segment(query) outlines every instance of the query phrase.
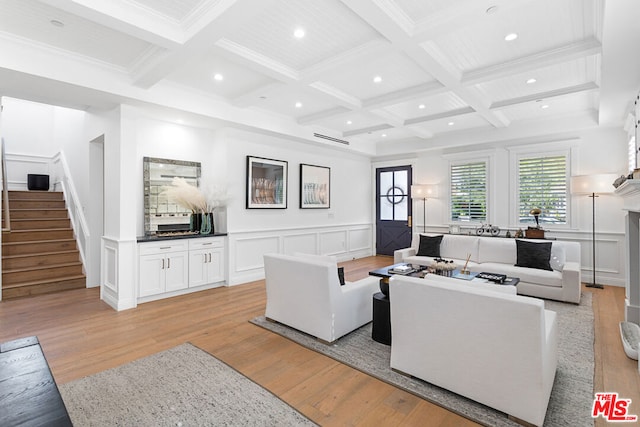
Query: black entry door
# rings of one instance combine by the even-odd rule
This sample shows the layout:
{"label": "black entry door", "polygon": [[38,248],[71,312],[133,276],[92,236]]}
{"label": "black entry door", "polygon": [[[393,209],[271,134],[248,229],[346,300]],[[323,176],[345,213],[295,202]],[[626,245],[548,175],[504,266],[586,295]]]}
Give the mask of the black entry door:
{"label": "black entry door", "polygon": [[399,166],[400,167],[377,168],[376,173],[376,253],[383,255],[393,255],[394,250],[410,247],[412,234],[411,220],[412,216],[412,205],[409,192],[412,180],[412,166]]}

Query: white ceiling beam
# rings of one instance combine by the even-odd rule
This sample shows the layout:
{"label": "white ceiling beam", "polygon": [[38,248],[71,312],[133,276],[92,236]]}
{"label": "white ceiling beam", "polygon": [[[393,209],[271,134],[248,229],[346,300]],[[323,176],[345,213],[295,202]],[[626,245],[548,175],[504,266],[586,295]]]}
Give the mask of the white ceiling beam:
{"label": "white ceiling beam", "polygon": [[493,80],[550,66],[568,62],[577,59],[602,53],[602,45],[597,39],[590,39],[548,50],[524,57],[470,71],[464,74],[461,81],[465,85],[470,85]]}
{"label": "white ceiling beam", "polygon": [[275,0],[236,0],[223,2],[226,8],[224,11],[219,11],[211,16],[207,25],[202,26],[201,30],[196,33],[179,47],[175,48],[158,60],[152,60],[145,66],[141,67],[133,73],[134,85],[148,89],[166,77],[179,67],[193,59],[203,55],[210,51],[212,45],[221,39],[240,23],[248,20],[262,11],[272,6]]}
{"label": "white ceiling beam", "polygon": [[382,124],[350,131],[343,132],[343,137],[345,138],[362,134],[367,134],[383,130],[392,128],[393,126],[390,125],[385,123],[386,124]]}
{"label": "white ceiling beam", "polygon": [[303,116],[302,116],[297,119],[298,124],[305,125],[312,124],[325,119],[345,114],[349,114],[353,112],[353,110],[342,106],[339,106],[334,108]]}
{"label": "white ceiling beam", "polygon": [[[438,80],[446,87],[455,93],[467,104],[479,113],[483,118],[496,127],[503,127],[508,126],[509,122],[504,115],[497,114],[489,109],[486,101],[476,94],[461,85],[459,73],[453,73],[451,69],[442,65],[442,61],[430,55],[424,47],[417,46],[404,29],[380,7],[372,7],[370,1],[364,0],[340,0],[370,25],[385,37],[395,46],[407,55],[427,72]],[[376,0],[376,6],[378,1],[383,0]]]}
{"label": "white ceiling beam", "polygon": [[415,118],[405,120],[404,125],[412,125],[416,124],[430,121],[439,120],[445,118],[453,117],[461,115],[474,113],[476,111],[472,108],[468,107],[447,111],[430,115],[417,117]]}
{"label": "white ceiling beam", "polygon": [[376,115],[376,116],[384,119],[386,123],[391,125],[394,127],[403,127],[405,120],[396,114],[390,111],[381,108],[379,109],[375,109],[370,111],[370,113]]}
{"label": "white ceiling beam", "polygon": [[362,103],[358,98],[348,94],[326,83],[319,81],[312,83],[309,86],[319,91],[330,95],[340,102],[340,104],[348,108],[355,109],[359,109],[362,107]]}
{"label": "white ceiling beam", "polygon": [[374,97],[363,100],[363,108],[368,109],[379,108],[422,97],[432,96],[446,91],[446,89],[439,81],[430,82],[410,87],[396,91]]}
{"label": "white ceiling beam", "polygon": [[490,109],[500,109],[511,106],[535,101],[574,94],[588,91],[597,90],[600,88],[593,82],[590,82],[583,84],[534,94],[495,102],[491,105]]}
{"label": "white ceiling beam", "polygon": [[279,82],[274,82],[269,84],[263,85],[253,90],[248,91],[237,97],[230,100],[230,101],[234,106],[242,108],[246,108],[255,104],[257,100],[261,97],[268,97],[272,93],[287,86],[283,83]]}

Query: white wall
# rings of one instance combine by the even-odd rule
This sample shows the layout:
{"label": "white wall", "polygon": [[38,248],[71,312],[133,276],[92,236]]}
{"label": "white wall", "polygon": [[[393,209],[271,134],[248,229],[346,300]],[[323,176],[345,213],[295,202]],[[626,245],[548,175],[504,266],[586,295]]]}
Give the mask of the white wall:
{"label": "white wall", "polygon": [[[439,184],[440,198],[427,200],[427,229],[446,233],[450,224],[448,207],[449,163],[459,158],[474,159],[489,158],[489,222],[502,228],[520,228],[514,220],[513,188],[516,182],[511,153],[518,150],[529,150],[545,152],[570,147],[572,175],[604,173],[627,174],[627,136],[623,129],[601,129],[579,132],[569,138],[550,143],[510,146],[506,143],[496,145],[492,148],[475,151],[434,150],[391,162],[381,162],[373,163],[377,168],[387,165],[414,164],[414,183],[427,184]],[[625,277],[624,252],[624,214],[621,200],[613,195],[601,195],[596,201],[597,210],[596,217],[597,232],[596,261],[598,282],[624,287]],[[582,195],[573,195],[570,201],[571,216],[569,225],[555,227],[545,225],[547,236],[567,240],[578,241],[582,247],[583,281],[592,281],[592,212],[591,199]],[[422,200],[414,201],[414,225],[417,230],[422,230]],[[476,225],[472,223],[464,232],[473,231]]]}

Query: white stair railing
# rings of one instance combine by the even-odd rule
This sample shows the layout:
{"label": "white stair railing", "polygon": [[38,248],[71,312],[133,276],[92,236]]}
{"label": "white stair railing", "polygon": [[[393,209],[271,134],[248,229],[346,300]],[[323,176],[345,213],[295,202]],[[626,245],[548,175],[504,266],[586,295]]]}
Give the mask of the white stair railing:
{"label": "white stair railing", "polygon": [[6,162],[5,147],[4,138],[2,138],[1,143],[1,157],[2,179],[2,195],[4,211],[4,225],[2,228],[3,231],[11,231],[10,220],[10,212],[9,205],[8,188]]}

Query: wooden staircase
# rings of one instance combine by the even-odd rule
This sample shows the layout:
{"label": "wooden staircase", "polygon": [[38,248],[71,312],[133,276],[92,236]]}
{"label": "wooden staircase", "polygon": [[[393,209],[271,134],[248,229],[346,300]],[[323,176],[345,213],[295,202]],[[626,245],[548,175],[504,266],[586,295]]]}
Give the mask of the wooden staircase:
{"label": "wooden staircase", "polygon": [[11,231],[3,231],[2,240],[2,300],[86,287],[86,279],[63,196],[62,192],[30,191],[9,191],[9,199]]}

